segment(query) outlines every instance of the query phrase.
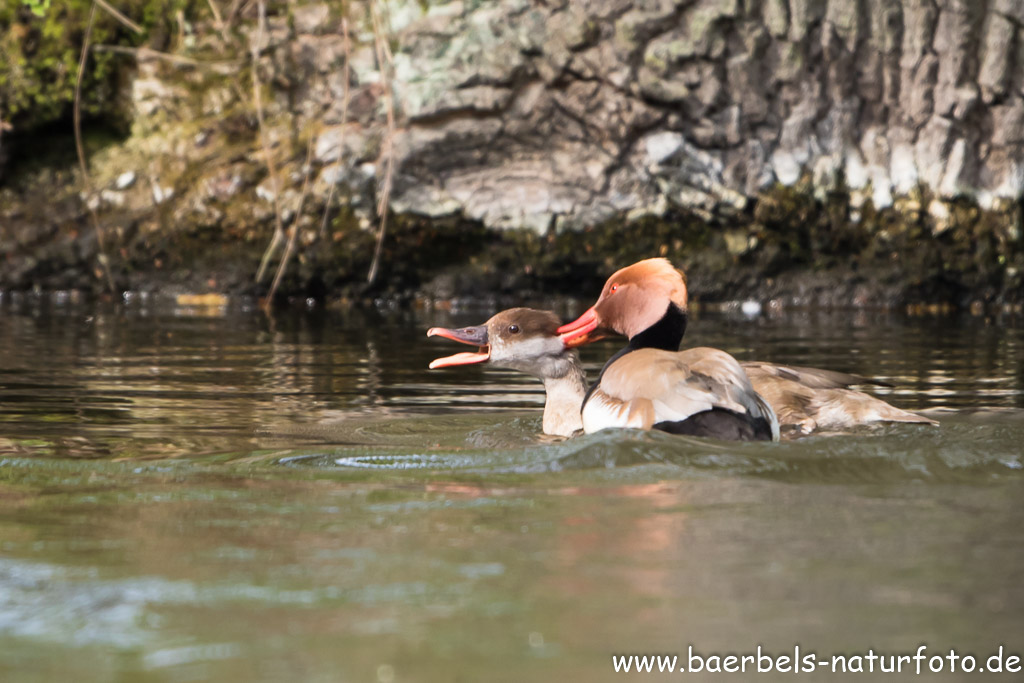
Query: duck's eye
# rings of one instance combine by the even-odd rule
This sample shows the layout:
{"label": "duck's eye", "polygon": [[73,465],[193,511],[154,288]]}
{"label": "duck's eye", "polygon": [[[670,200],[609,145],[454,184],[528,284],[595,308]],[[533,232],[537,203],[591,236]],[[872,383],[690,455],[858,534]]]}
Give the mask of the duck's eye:
{"label": "duck's eye", "polygon": [[512,334],[518,334],[520,331],[520,327],[517,325],[513,324],[508,327],[508,332]]}
{"label": "duck's eye", "polygon": [[614,293],[619,289],[619,285],[616,283],[610,287],[610,293]]}

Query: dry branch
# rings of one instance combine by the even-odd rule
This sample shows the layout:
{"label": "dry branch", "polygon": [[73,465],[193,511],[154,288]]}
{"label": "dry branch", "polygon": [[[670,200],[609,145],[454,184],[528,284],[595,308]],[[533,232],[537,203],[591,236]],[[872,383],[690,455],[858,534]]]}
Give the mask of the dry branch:
{"label": "dry branch", "polygon": [[293,222],[289,230],[287,243],[272,284],[267,296],[268,302],[272,300],[279,286],[294,251],[299,228],[299,222],[306,197],[308,192],[315,136],[312,132],[309,138],[304,166],[304,180],[298,204],[295,210]]}
{"label": "dry branch", "polygon": [[225,60],[213,62],[200,61],[185,57],[155,50],[145,47],[135,47],[101,44],[91,46],[93,52],[106,52],[118,54],[130,55],[140,62],[152,60],[160,60],[169,62],[177,65],[198,68],[222,69],[227,68],[237,68],[239,62],[235,60]]}
{"label": "dry branch", "polygon": [[[73,107],[73,124],[76,148],[83,184],[90,199],[93,197],[94,191],[88,169],[81,133],[81,86],[83,81],[97,5],[101,0],[95,0],[91,5],[87,28],[84,36],[75,87]],[[91,201],[87,200],[86,204],[94,226],[99,254],[99,260],[110,292],[114,293],[116,289],[111,272],[105,245],[104,231],[95,208]]]}
{"label": "dry branch", "polygon": [[367,283],[372,285],[376,278],[386,231],[387,214],[394,170],[394,154],[393,145],[395,133],[395,115],[390,73],[393,61],[391,52],[377,7],[377,0],[373,0],[370,5],[376,55],[381,77],[381,82],[386,109],[387,127],[378,163],[378,169],[383,164],[383,175],[380,183],[377,210],[380,223],[373,257],[367,278]]}
{"label": "dry branch", "polygon": [[94,0],[94,5],[97,5],[121,23],[138,34],[144,34],[144,28],[132,21],[104,0]]}
{"label": "dry branch", "polygon": [[[343,15],[341,21],[341,26],[343,41],[343,51],[345,59],[343,70],[343,84],[342,107],[339,141],[339,155],[338,160],[339,166],[343,163],[345,130],[348,120],[348,111],[350,102],[351,52],[351,46],[348,21],[343,9]],[[330,208],[338,183],[334,181],[331,185],[325,205],[319,234],[322,239],[325,235]]]}
{"label": "dry branch", "polygon": [[279,248],[285,237],[283,227],[280,200],[281,188],[267,134],[262,103],[261,86],[259,75],[259,53],[266,29],[266,13],[265,0],[258,0],[258,20],[257,33],[251,47],[253,93],[259,131],[259,135],[272,187],[275,223],[274,235],[263,256],[256,275],[257,283],[262,280],[270,261]]}
{"label": "dry branch", "polygon": [[226,18],[224,27],[225,31],[230,31],[235,18],[241,9],[246,3],[246,0],[233,0]]}

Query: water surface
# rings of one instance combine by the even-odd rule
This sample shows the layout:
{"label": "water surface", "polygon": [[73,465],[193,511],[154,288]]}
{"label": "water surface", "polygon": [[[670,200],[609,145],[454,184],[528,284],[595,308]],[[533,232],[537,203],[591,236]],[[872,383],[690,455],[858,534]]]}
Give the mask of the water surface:
{"label": "water surface", "polygon": [[[612,653],[751,652],[758,644],[783,652],[796,645],[819,653],[946,651],[988,655],[1000,646],[1024,652],[1024,330],[1013,322],[974,317],[918,318],[874,314],[702,315],[692,321],[687,343],[719,346],[740,357],[840,369],[887,379],[886,400],[933,416],[941,428],[900,425],[778,444],[732,444],[630,432],[604,433],[562,442],[539,438],[541,387],[527,376],[479,367],[428,371],[430,359],[453,352],[453,344],[423,337],[428,326],[479,324],[491,311],[292,313],[270,318],[241,307],[209,310],[151,306],[75,306],[31,299],[0,304],[0,671],[3,680],[440,681],[613,680]],[[584,350],[591,376],[617,345],[607,341]]]}

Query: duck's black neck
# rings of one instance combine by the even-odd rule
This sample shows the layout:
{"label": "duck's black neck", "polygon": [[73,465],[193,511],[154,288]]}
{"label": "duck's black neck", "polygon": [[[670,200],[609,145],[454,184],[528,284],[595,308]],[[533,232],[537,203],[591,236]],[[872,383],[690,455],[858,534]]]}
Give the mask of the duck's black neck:
{"label": "duck's black neck", "polygon": [[656,323],[630,339],[627,345],[608,360],[603,367],[597,381],[590,387],[584,399],[583,405],[585,405],[594,391],[600,383],[604,373],[614,362],[630,352],[644,348],[652,348],[670,351],[678,351],[686,330],[687,320],[687,314],[674,303],[670,303],[668,308],[662,318]]}
{"label": "duck's black neck", "polygon": [[627,346],[628,351],[644,348],[652,348],[673,351],[678,350],[684,336],[687,324],[687,314],[674,303],[670,303],[663,317],[656,323],[630,339]]}

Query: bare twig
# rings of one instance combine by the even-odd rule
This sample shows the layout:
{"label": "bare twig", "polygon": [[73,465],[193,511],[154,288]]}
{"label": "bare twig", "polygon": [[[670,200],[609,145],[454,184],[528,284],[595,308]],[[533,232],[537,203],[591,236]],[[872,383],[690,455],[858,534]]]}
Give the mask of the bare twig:
{"label": "bare twig", "polygon": [[[267,302],[272,301],[287,269],[289,263],[294,253],[299,231],[303,207],[309,191],[313,156],[316,137],[316,130],[310,129],[305,158],[302,169],[304,174],[302,187],[297,205],[294,211],[294,218],[288,232],[287,242],[269,291],[267,297]],[[295,0],[289,0],[290,8],[293,12]]]}
{"label": "bare twig", "polygon": [[209,6],[214,17],[215,27],[219,32],[223,32],[224,26],[223,19],[215,0],[207,0],[208,6]]}
{"label": "bare twig", "polygon": [[370,5],[376,55],[380,71],[387,118],[387,130],[382,144],[378,168],[382,163],[384,168],[378,196],[377,212],[380,222],[373,258],[367,278],[367,283],[371,284],[375,281],[379,265],[386,228],[387,214],[394,170],[394,157],[393,142],[395,134],[395,115],[393,94],[391,88],[390,71],[392,64],[392,56],[377,8],[378,0],[373,0]]}
{"label": "bare twig", "polygon": [[124,25],[138,34],[142,34],[146,31],[142,27],[128,18],[104,0],[94,0],[94,4],[97,5]]}
{"label": "bare twig", "polygon": [[[83,81],[97,5],[100,0],[95,0],[91,4],[87,28],[84,36],[75,87],[73,109],[73,124],[77,154],[82,176],[83,184],[90,199],[94,193],[91,180],[89,175],[81,132],[81,86]],[[99,259],[109,290],[112,294],[116,291],[105,246],[104,231],[95,208],[90,200],[86,202],[94,226],[99,254]]]}
{"label": "bare twig", "polygon": [[315,135],[311,134],[308,142],[304,168],[304,180],[298,204],[295,210],[295,217],[289,230],[288,239],[286,246],[273,281],[267,296],[268,302],[272,300],[287,268],[288,263],[293,255],[299,228],[299,220],[309,188],[310,172],[314,147]]}
{"label": "bare twig", "polygon": [[229,28],[230,21],[226,23],[221,14],[218,6],[215,0],[207,0],[213,14],[215,22],[215,27],[220,34],[223,42],[222,49],[226,48],[232,44]]}
{"label": "bare twig", "polygon": [[[343,85],[342,108],[339,141],[339,153],[338,162],[340,167],[343,162],[345,148],[344,143],[345,132],[348,119],[348,112],[350,101],[350,87],[351,47],[348,21],[344,13],[341,20],[341,26],[343,41],[343,50],[345,61],[343,69]],[[331,184],[325,206],[319,234],[321,239],[325,236],[330,208],[338,183],[335,182]],[[343,12],[347,9],[343,6]]]}
{"label": "bare twig", "polygon": [[233,0],[228,12],[225,22],[225,31],[230,31],[232,25],[234,20],[241,8],[245,4],[245,0]]}
{"label": "bare twig", "polygon": [[265,158],[272,187],[275,222],[275,230],[270,244],[263,255],[256,277],[257,283],[262,280],[270,261],[279,248],[285,237],[282,222],[282,213],[280,203],[280,185],[265,125],[260,82],[259,77],[259,52],[266,29],[266,13],[265,0],[258,0],[258,21],[257,34],[252,45],[252,78],[254,99],[261,143]]}
{"label": "bare twig", "polygon": [[186,23],[183,9],[178,9],[175,15],[178,26],[178,30],[177,45],[183,45],[185,41],[186,27]]}
{"label": "bare twig", "polygon": [[162,60],[178,65],[199,68],[219,68],[232,67],[237,68],[239,61],[235,60],[226,60],[214,62],[200,61],[185,57],[155,50],[145,47],[135,47],[114,45],[98,44],[90,47],[93,52],[106,52],[133,56],[137,61],[142,62],[150,60]]}

